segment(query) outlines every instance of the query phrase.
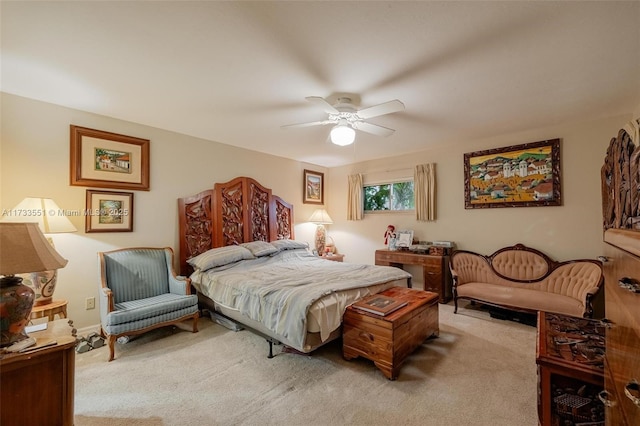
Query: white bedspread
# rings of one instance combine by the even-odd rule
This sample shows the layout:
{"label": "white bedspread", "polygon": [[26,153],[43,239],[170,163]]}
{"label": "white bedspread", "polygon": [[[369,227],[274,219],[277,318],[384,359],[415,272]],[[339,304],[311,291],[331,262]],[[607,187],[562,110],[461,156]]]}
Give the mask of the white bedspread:
{"label": "white bedspread", "polygon": [[[242,261],[229,265],[204,271],[196,271],[191,276],[193,283],[199,291],[217,303],[229,308],[238,310],[242,315],[259,322],[270,330],[294,343],[295,347],[302,348],[307,328],[307,315],[310,307],[313,303],[326,296],[334,296],[345,291],[412,277],[409,273],[394,267],[353,264],[323,260],[313,255],[304,249],[282,251],[272,256]],[[317,303],[321,307],[313,314],[328,317],[319,320],[321,337],[323,341],[339,326],[347,303],[354,302],[346,299],[340,308],[337,318],[335,313],[322,308],[323,303]]]}

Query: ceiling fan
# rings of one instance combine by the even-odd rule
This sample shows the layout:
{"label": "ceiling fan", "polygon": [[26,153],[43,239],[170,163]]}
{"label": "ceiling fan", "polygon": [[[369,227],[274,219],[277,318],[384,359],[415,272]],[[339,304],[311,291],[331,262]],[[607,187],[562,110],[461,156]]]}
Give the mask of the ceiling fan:
{"label": "ceiling fan", "polygon": [[319,121],[281,126],[282,129],[308,127],[312,126],[334,124],[330,134],[332,142],[337,145],[344,146],[353,143],[355,136],[355,130],[359,130],[372,134],[380,136],[388,136],[394,133],[396,130],[366,122],[367,119],[404,110],[404,104],[398,100],[394,100],[358,110],[352,103],[351,97],[339,97],[334,105],[330,104],[328,101],[321,97],[310,96],[305,99],[320,106],[329,114],[327,119]]}

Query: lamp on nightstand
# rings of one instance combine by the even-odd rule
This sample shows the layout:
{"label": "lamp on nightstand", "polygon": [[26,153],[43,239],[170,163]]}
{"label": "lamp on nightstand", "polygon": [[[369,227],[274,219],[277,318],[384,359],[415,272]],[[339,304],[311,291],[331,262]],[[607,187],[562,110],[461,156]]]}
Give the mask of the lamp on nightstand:
{"label": "lamp on nightstand", "polygon": [[[76,232],[77,230],[54,201],[49,198],[43,198],[27,197],[10,211],[17,213],[11,216],[5,216],[1,222],[36,222],[43,234],[64,233]],[[46,270],[41,272],[29,271],[23,275],[24,283],[32,288],[35,292],[35,305],[51,304],[57,281],[57,270]],[[53,238],[45,236],[53,248],[54,247]]]}
{"label": "lamp on nightstand", "polygon": [[324,252],[326,243],[326,230],[324,226],[326,224],[332,224],[333,222],[325,209],[316,209],[312,215],[309,219],[309,223],[310,222],[317,224],[315,236],[315,247],[319,256],[322,256]]}
{"label": "lamp on nightstand", "polygon": [[54,249],[40,230],[37,223],[0,223],[0,347],[7,346],[24,339],[28,337],[24,331],[24,327],[28,324],[35,296],[34,291],[28,286],[22,283],[22,278],[15,275],[21,273],[60,269],[67,264],[67,260],[61,257]]}

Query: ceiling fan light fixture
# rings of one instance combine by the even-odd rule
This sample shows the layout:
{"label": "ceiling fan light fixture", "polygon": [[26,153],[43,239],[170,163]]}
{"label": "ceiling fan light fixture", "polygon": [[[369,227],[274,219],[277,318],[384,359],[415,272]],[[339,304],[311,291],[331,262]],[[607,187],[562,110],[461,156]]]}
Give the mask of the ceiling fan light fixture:
{"label": "ceiling fan light fixture", "polygon": [[341,146],[345,146],[349,145],[353,143],[355,139],[355,130],[351,127],[345,122],[340,122],[331,130],[330,134],[331,142],[334,144]]}

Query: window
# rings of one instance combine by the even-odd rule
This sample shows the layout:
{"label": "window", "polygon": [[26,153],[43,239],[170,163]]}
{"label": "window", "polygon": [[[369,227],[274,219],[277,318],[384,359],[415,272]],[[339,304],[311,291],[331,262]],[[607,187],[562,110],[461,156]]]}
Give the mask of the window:
{"label": "window", "polygon": [[365,212],[382,211],[406,211],[414,209],[414,184],[412,180],[403,181],[371,185],[364,185],[364,208]]}

